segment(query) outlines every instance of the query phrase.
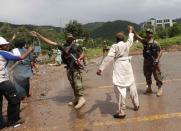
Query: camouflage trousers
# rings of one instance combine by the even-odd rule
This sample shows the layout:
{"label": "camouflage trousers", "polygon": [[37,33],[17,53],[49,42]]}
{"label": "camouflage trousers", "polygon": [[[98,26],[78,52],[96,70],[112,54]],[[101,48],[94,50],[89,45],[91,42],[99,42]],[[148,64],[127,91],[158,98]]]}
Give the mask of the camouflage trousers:
{"label": "camouflage trousers", "polygon": [[67,69],[67,76],[72,88],[74,92],[74,96],[77,98],[81,97],[82,95],[83,97],[83,93],[84,89],[82,83],[82,78],[81,71],[77,69],[73,69],[73,70],[71,69]]}
{"label": "camouflage trousers", "polygon": [[161,87],[163,83],[163,81],[162,83],[163,78],[161,74],[160,68],[160,64],[158,63],[157,65],[153,65],[153,64],[145,60],[144,59],[143,72],[144,70],[144,75],[146,79],[147,85],[151,85],[152,83],[152,73],[154,77],[154,78],[156,81],[156,85],[159,87]]}

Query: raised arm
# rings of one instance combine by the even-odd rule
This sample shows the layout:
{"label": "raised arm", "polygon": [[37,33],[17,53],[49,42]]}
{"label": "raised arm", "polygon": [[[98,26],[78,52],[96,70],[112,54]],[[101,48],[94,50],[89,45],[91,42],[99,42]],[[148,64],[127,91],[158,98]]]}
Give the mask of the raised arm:
{"label": "raised arm", "polygon": [[12,41],[16,38],[16,34],[14,33],[11,39]]}
{"label": "raised arm", "polygon": [[33,31],[31,33],[32,36],[37,37],[44,41],[46,43],[51,45],[55,45],[55,46],[59,44],[56,42],[54,42],[43,36],[37,32]]}
{"label": "raised arm", "polygon": [[21,59],[25,59],[34,49],[34,48],[30,46],[27,50],[27,51],[23,53],[20,57]]}
{"label": "raised arm", "polygon": [[131,47],[133,45],[134,37],[134,33],[133,32],[134,28],[132,26],[128,26],[128,30],[129,34],[127,42],[126,42],[129,47]]}
{"label": "raised arm", "polygon": [[34,49],[35,48],[29,47],[28,50],[21,55],[19,56],[15,55],[12,53],[7,51],[1,50],[0,51],[0,55],[2,55],[5,59],[13,61],[17,61],[25,59]]}
{"label": "raised arm", "polygon": [[138,41],[143,42],[144,39],[134,30],[133,31],[133,32],[137,40],[140,40]]}

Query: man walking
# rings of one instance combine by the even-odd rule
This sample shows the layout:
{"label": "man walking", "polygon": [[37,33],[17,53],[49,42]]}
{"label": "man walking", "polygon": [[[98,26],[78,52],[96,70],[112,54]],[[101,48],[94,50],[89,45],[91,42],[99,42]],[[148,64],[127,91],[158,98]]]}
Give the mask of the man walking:
{"label": "man walking", "polygon": [[144,62],[143,67],[144,75],[146,79],[147,86],[148,86],[145,92],[147,94],[153,93],[152,92],[151,86],[152,82],[152,73],[156,81],[156,85],[158,86],[158,90],[156,95],[159,97],[160,96],[163,94],[162,85],[163,84],[162,80],[163,78],[161,74],[160,65],[160,59],[162,54],[161,49],[161,48],[158,43],[158,42],[154,40],[153,35],[153,30],[149,28],[146,31],[146,38],[143,38],[140,36],[135,32],[135,35],[137,39],[141,42],[142,42],[144,49],[143,47],[143,52]]}
{"label": "man walking", "polygon": [[103,51],[103,58],[106,56],[109,50],[109,48],[108,44],[106,40],[104,40],[102,45]]}
{"label": "man walking", "polygon": [[99,68],[97,72],[97,75],[101,75],[102,72],[109,63],[113,60],[114,60],[113,67],[113,83],[115,92],[118,102],[118,110],[116,114],[115,113],[114,118],[123,118],[127,115],[125,113],[126,105],[125,101],[126,97],[126,90],[129,89],[132,102],[134,106],[134,110],[137,111],[139,108],[139,103],[137,91],[134,78],[132,67],[130,62],[131,60],[132,59],[128,56],[129,54],[129,50],[130,48],[133,44],[133,40],[134,34],[132,33],[133,31],[133,27],[129,26],[128,29],[129,33],[129,37],[127,41],[128,42],[124,42],[124,34],[121,32],[117,33],[116,36],[117,43],[112,45],[108,54],[103,61]]}

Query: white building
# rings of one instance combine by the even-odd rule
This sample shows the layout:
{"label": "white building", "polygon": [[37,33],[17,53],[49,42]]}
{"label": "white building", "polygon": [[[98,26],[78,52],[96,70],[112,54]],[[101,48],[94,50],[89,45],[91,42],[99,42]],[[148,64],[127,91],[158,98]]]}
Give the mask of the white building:
{"label": "white building", "polygon": [[143,24],[143,27],[152,27],[154,29],[157,27],[161,27],[165,28],[168,27],[172,27],[175,22],[173,19],[156,19],[152,18],[150,19]]}

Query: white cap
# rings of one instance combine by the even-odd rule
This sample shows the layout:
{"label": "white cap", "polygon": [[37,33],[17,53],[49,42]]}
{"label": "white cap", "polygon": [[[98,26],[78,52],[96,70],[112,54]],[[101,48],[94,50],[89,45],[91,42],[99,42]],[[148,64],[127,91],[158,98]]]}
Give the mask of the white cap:
{"label": "white cap", "polygon": [[0,45],[10,44],[7,40],[2,37],[0,37]]}

